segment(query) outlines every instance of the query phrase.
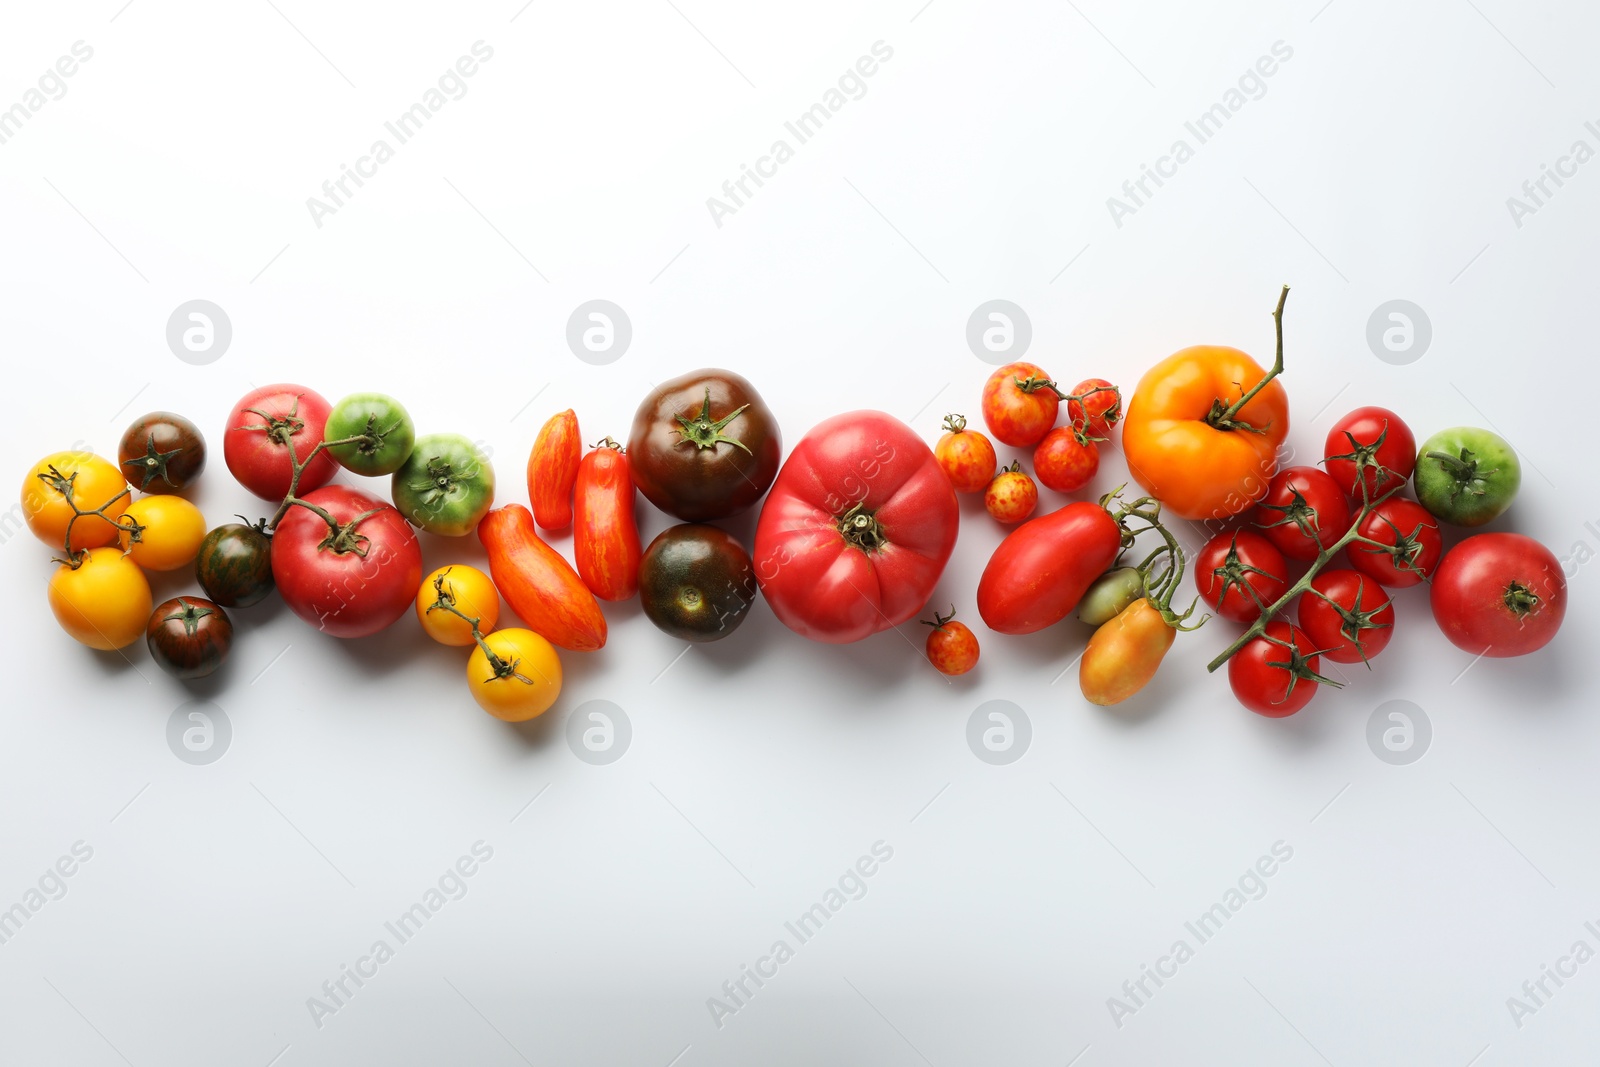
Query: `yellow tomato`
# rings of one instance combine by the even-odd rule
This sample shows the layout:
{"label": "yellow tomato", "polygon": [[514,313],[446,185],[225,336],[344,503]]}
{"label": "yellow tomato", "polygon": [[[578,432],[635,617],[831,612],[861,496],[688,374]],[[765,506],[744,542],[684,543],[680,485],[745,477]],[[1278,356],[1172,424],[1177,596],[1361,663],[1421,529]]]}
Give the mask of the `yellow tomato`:
{"label": "yellow tomato", "polygon": [[428,575],[419,588],[416,600],[416,612],[425,632],[439,643],[452,646],[465,646],[474,644],[472,628],[467,619],[435,605],[444,597],[468,618],[477,618],[480,633],[489,634],[498,622],[500,606],[498,593],[489,576],[476,568],[464,565],[453,565],[441,568]]}
{"label": "yellow tomato", "polygon": [[554,648],[545,638],[528,629],[512,628],[490,634],[484,640],[500,662],[499,668],[492,665],[482,646],[475,648],[468,661],[467,678],[473,697],[484,710],[499,719],[516,722],[532,719],[547,710],[559,696],[562,682],[561,664]]}
{"label": "yellow tomato", "polygon": [[[70,522],[72,531],[72,550],[110,546],[119,537],[115,521],[128,506],[130,497],[126,480],[116,466],[106,459],[84,451],[65,451],[46,456],[30,470],[22,487],[21,502],[25,520],[33,533],[48,545],[61,550]],[[73,522],[74,510],[65,492],[69,482],[72,502],[82,511],[91,512],[105,505],[105,514],[109,521],[87,514]]]}
{"label": "yellow tomato", "polygon": [[128,505],[125,515],[144,527],[137,541],[132,541],[131,532],[125,531],[118,537],[121,545],[135,563],[148,570],[167,571],[186,565],[194,560],[207,533],[204,517],[194,504],[179,496],[163,494],[144,497]]}
{"label": "yellow tomato", "polygon": [[60,566],[49,583],[48,598],[53,614],[64,630],[76,640],[92,648],[110,650],[124,647],[143,637],[152,609],[152,593],[143,571],[118,548],[101,547],[87,551],[76,569],[66,564]]}
{"label": "yellow tomato", "polygon": [[1142,598],[1135,601],[1115,617],[1099,627],[1089,641],[1080,665],[1080,687],[1086,699],[1099,706],[1109,706],[1122,702],[1140,691],[1153,678],[1177,633],[1148,598]]}

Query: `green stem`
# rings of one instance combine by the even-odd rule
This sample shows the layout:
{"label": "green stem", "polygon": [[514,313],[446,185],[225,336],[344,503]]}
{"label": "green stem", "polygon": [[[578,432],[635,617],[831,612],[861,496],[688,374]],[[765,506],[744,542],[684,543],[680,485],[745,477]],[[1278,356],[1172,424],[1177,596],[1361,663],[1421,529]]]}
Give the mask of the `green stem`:
{"label": "green stem", "polygon": [[1254,432],[1263,432],[1264,428],[1258,428],[1236,420],[1239,411],[1267,385],[1283,371],[1283,347],[1282,316],[1289,289],[1288,285],[1284,285],[1273,314],[1276,336],[1276,355],[1272,369],[1233,404],[1219,411],[1214,408],[1206,420],[1217,429],[1245,429]]}

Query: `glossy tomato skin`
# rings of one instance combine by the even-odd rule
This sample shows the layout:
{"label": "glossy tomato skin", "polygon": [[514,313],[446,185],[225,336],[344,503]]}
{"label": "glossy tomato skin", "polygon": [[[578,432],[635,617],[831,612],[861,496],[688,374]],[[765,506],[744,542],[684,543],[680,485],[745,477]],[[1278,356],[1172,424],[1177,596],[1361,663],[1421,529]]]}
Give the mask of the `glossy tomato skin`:
{"label": "glossy tomato skin", "polygon": [[1259,618],[1264,608],[1276,602],[1289,589],[1289,570],[1285,557],[1271,541],[1255,530],[1241,529],[1230,533],[1225,531],[1212,537],[1198,553],[1194,566],[1195,583],[1202,601],[1219,616],[1237,623],[1250,624]]}
{"label": "glossy tomato skin", "polygon": [[935,626],[926,640],[925,653],[931,664],[941,673],[947,676],[959,676],[970,672],[976,665],[980,656],[979,644],[971,629],[961,622],[946,618]]}
{"label": "glossy tomato skin", "polygon": [[204,517],[198,508],[185,498],[169,494],[144,496],[130,504],[124,513],[123,524],[138,524],[138,541],[133,540],[134,531],[130,527],[119,536],[119,542],[136,564],[148,571],[170,571],[191,563],[196,557],[207,533]]}
{"label": "glossy tomato skin", "polygon": [[131,487],[148,494],[165,494],[178,492],[193,483],[203,471],[206,460],[206,449],[203,436],[193,421],[171,412],[159,411],[147,414],[134,421],[125,432],[119,444],[118,457],[119,466]]}
{"label": "glossy tomato skin", "polygon": [[1056,423],[1060,400],[1055,384],[1041,368],[1032,363],[1016,362],[1000,367],[986,381],[982,394],[982,414],[991,434],[1002,443],[1016,447],[1033,448]]}
{"label": "glossy tomato skin", "polygon": [[1277,467],[1277,453],[1289,431],[1288,395],[1277,378],[1267,384],[1234,417],[1259,431],[1216,429],[1205,420],[1218,399],[1229,405],[1265,377],[1265,371],[1245,352],[1222,346],[1193,346],[1165,358],[1144,375],[1129,402],[1123,424],[1123,448],[1132,476],[1148,493],[1162,501],[1164,512],[1193,520],[1221,519],[1243,512],[1263,496]]}
{"label": "glossy tomato skin", "polygon": [[993,478],[997,467],[997,459],[993,445],[983,433],[968,428],[964,416],[948,415],[944,424],[948,430],[939,439],[933,451],[958,493],[981,493]]}
{"label": "glossy tomato skin", "polygon": [[1153,678],[1176,636],[1176,631],[1149,600],[1141,596],[1111,620],[1101,625],[1092,636],[1080,661],[1080,691],[1089,702],[1098,706],[1113,706],[1135,695]]}
{"label": "glossy tomato skin", "polygon": [[493,504],[495,479],[492,463],[480,448],[463,434],[435,433],[419,437],[405,462],[391,477],[391,495],[396,507],[412,524],[437,535],[457,537],[469,534]]}
{"label": "glossy tomato skin", "polygon": [[780,432],[776,419],[752,384],[742,376],[726,370],[702,369],[663,382],[649,393],[636,412],[627,447],[633,479],[642,494],[658,508],[687,522],[703,522],[736,514],[754,505],[773,482],[782,457]]}
{"label": "glossy tomato skin", "polygon": [[1032,478],[1013,464],[1010,468],[1002,469],[992,480],[985,490],[984,499],[985,508],[991,516],[1001,523],[1013,525],[1028,519],[1036,509],[1038,502],[1038,489]]}
{"label": "glossy tomato skin", "polygon": [[1404,484],[1411,476],[1415,466],[1417,450],[1414,434],[1401,417],[1391,410],[1377,406],[1362,406],[1346,414],[1329,430],[1324,447],[1324,468],[1348,499],[1358,505],[1363,501],[1362,482],[1366,485],[1367,499],[1376,500],[1392,489]]}
{"label": "glossy tomato skin", "polygon": [[1052,513],[1028,521],[1007,535],[992,555],[981,577],[977,595],[978,612],[990,629],[1007,634],[1030,634],[1060,621],[1072,612],[1092,583],[1111,567],[1122,547],[1122,530],[1101,505],[1087,502],[1073,502]]}
{"label": "glossy tomato skin", "polygon": [[1357,524],[1360,535],[1389,546],[1395,546],[1410,540],[1411,546],[1405,549],[1406,561],[1398,560],[1393,554],[1359,542],[1351,542],[1345,550],[1354,569],[1387,587],[1404,588],[1418,584],[1434,573],[1442,553],[1442,537],[1438,520],[1418,503],[1398,497],[1392,497],[1379,503]]}
{"label": "glossy tomato skin", "polygon": [[564,529],[571,524],[573,516],[573,493],[582,453],[582,445],[577,418],[570,408],[551,417],[540,430],[529,456],[526,472],[527,485],[534,518],[539,527],[551,531]]}
{"label": "glossy tomato skin", "polygon": [[1544,546],[1526,535],[1496,532],[1472,535],[1453,547],[1444,558],[1432,580],[1430,598],[1433,615],[1448,639],[1464,651],[1496,658],[1524,655],[1546,646],[1559,630],[1567,607],[1567,584],[1559,559]]}
{"label": "glossy tomato skin", "polygon": [[[1107,439],[1112,428],[1122,419],[1122,397],[1119,389],[1107,380],[1099,378],[1089,378],[1073,387],[1066,402],[1070,426],[1081,430],[1092,438]],[[1081,401],[1074,397],[1084,397]]]}
{"label": "glossy tomato skin", "polygon": [[651,542],[639,567],[641,600],[645,614],[659,630],[677,639],[700,643],[720,640],[732,634],[747,616],[755,600],[757,585],[752,563],[741,543],[719,528],[706,524],[681,524],[665,530]]}
{"label": "glossy tomato skin", "polygon": [[561,691],[563,674],[559,656],[546,638],[528,629],[512,628],[488,634],[483,641],[504,666],[504,671],[495,669],[483,647],[475,645],[467,664],[467,679],[470,692],[482,709],[502,721],[523,722],[541,715],[553,705]]}
{"label": "glossy tomato skin", "polygon": [[932,452],[914,431],[894,417],[879,411],[854,411],[825,420],[804,437],[786,461],[761,512],[757,526],[753,559],[761,590],[778,618],[801,635],[830,643],[848,643],[906,622],[923,609],[957,541],[959,513],[955,490]]}
{"label": "glossy tomato skin", "polygon": [[1376,581],[1350,569],[1338,568],[1320,572],[1298,601],[1298,624],[1322,655],[1335,662],[1354,663],[1369,661],[1382,652],[1392,638],[1395,616],[1390,597]]}
{"label": "glossy tomato skin", "polygon": [[217,604],[199,597],[182,596],[162,602],[151,614],[146,631],[147,647],[153,659],[168,673],[180,679],[190,679],[208,676],[221,667],[231,648],[233,627],[225,611]]}
{"label": "glossy tomato skin", "polygon": [[608,626],[597,601],[574,568],[559,553],[539,538],[531,512],[517,503],[491,510],[478,525],[477,534],[488,554],[492,579],[500,594],[530,629],[557,645],[575,651],[592,651],[605,646]]}
{"label": "glossy tomato skin", "polygon": [[1521,483],[1521,465],[1516,453],[1507,441],[1490,431],[1471,427],[1455,427],[1438,432],[1424,442],[1416,459],[1413,481],[1417,499],[1429,512],[1454,525],[1472,527],[1483,525],[1502,514],[1511,504]]}
{"label": "glossy tomato skin", "polygon": [[630,472],[628,457],[609,439],[583,457],[575,486],[574,555],[578,572],[590,590],[603,601],[624,601],[638,593],[642,548],[635,518],[635,489]]}
{"label": "glossy tomato skin", "polygon": [[196,560],[196,577],[210,600],[226,607],[246,607],[258,603],[270,594],[274,586],[271,558],[271,539],[253,526],[235,523],[220,526],[210,531],[202,541]]}
{"label": "glossy tomato skin", "polygon": [[303,500],[327,511],[339,524],[347,524],[370,511],[354,531],[366,540],[358,542],[360,551],[320,547],[330,531],[327,522],[306,507],[292,506],[273,532],[270,554],[274,581],[286,604],[304,621],[333,637],[352,638],[368,636],[388,627],[411,608],[423,574],[420,546],[410,525],[393,506],[343,485],[332,485],[301,495]]}
{"label": "glossy tomato skin", "polygon": [[[292,475],[290,443],[297,458],[302,462],[324,438],[326,422],[332,410],[328,401],[313,390],[294,384],[274,384],[253,389],[236,404],[227,418],[223,441],[225,462],[233,476],[249,491],[266,500],[280,501],[288,494]],[[301,495],[329,483],[339,466],[325,449],[308,463],[297,487]]]}
{"label": "glossy tomato skin", "polygon": [[1035,473],[1040,483],[1052,490],[1064,493],[1076,492],[1084,487],[1098,471],[1100,458],[1097,444],[1093,440],[1081,439],[1074,427],[1060,426],[1049,431],[1035,449],[1033,459]]}
{"label": "glossy tomato skin", "polygon": [[[22,486],[21,505],[24,519],[32,532],[44,543],[58,550],[65,549],[64,539],[70,527],[72,549],[98,548],[116,543],[121,529],[117,521],[129,505],[131,494],[121,472],[106,459],[85,451],[65,451],[46,456],[31,468]],[[83,512],[104,507],[104,518],[88,515],[74,517],[73,505]],[[66,495],[70,483],[71,503]]]}
{"label": "glossy tomato skin", "polygon": [[48,602],[58,623],[74,639],[94,649],[105,651],[127,647],[144,633],[153,600],[148,582],[142,570],[117,548],[101,547],[87,550],[76,568],[64,563],[58,567],[48,586]]}
{"label": "glossy tomato skin", "polygon": [[1351,517],[1346,497],[1332,476],[1317,468],[1308,466],[1295,466],[1281,470],[1273,476],[1267,492],[1252,513],[1252,522],[1287,558],[1303,561],[1315,560],[1321,550],[1335,544],[1349,529]]}
{"label": "glossy tomato skin", "polygon": [[393,397],[378,392],[359,392],[344,397],[335,404],[325,425],[327,440],[350,442],[332,446],[327,450],[339,464],[352,472],[366,476],[392,475],[406,462],[416,442],[415,424],[405,407]]}
{"label": "glossy tomato skin", "polygon": [[1283,664],[1291,662],[1291,651],[1284,643],[1291,645],[1306,659],[1306,667],[1315,673],[1320,665],[1319,658],[1311,654],[1317,648],[1304,632],[1281,620],[1273,620],[1266,628],[1265,635],[1254,638],[1228,661],[1229,682],[1235,696],[1244,707],[1260,715],[1277,718],[1286,717],[1304,708],[1316,694],[1319,685],[1315,680],[1295,677]]}

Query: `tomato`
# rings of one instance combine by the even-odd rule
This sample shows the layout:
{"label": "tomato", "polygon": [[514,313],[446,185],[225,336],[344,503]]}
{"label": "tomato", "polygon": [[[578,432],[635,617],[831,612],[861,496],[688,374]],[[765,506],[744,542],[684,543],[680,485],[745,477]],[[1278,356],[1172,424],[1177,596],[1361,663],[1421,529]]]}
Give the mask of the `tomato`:
{"label": "tomato", "polygon": [[1222,519],[1242,512],[1262,497],[1277,467],[1277,451],[1289,433],[1288,395],[1277,379],[1268,382],[1226,423],[1220,415],[1267,375],[1245,352],[1222,346],[1194,346],[1167,357],[1144,375],[1131,398],[1123,424],[1123,448],[1132,476],[1151,495],[1161,500],[1166,513],[1194,520]]}
{"label": "tomato", "polygon": [[255,605],[269,595],[274,586],[271,559],[271,540],[256,527],[235,523],[221,526],[209,532],[201,543],[196,559],[196,573],[198,581],[210,599],[226,607]]}
{"label": "tomato", "polygon": [[614,440],[607,438],[582,459],[575,488],[574,557],[579,574],[595,596],[608,601],[624,601],[638,593],[641,546],[634,510],[635,488],[630,474],[628,458]]}
{"label": "tomato", "polygon": [[990,440],[979,431],[967,429],[965,416],[950,414],[944,420],[945,432],[935,445],[934,454],[958,493],[973,493],[983,491],[994,477],[997,464],[996,453]]}
{"label": "tomato", "polygon": [[750,557],[739,542],[719,528],[704,524],[681,524],[664,531],[652,541],[639,566],[639,582],[644,613],[663,632],[685,641],[708,642],[727,637],[742,623],[755,599],[757,585]]}
{"label": "tomato", "polygon": [[1334,424],[1325,441],[1324,466],[1348,499],[1357,504],[1363,502],[1362,487],[1364,483],[1367,500],[1375,500],[1410,479],[1416,460],[1416,445],[1414,435],[1406,423],[1393,411],[1379,406],[1364,406],[1351,411]]}
{"label": "tomato", "polygon": [[852,642],[911,620],[925,605],[954,548],[960,518],[957,499],[948,477],[927,445],[907,425],[880,411],[855,411],[824,420],[802,439],[785,463],[762,510],[756,529],[754,558],[759,585],[778,618],[805,637],[835,643]]}
{"label": "tomato", "polygon": [[999,367],[987,380],[982,391],[982,412],[986,425],[997,440],[1014,447],[1033,447],[1045,436],[1057,419],[1060,397],[1055,384],[1042,369],[1032,363],[1018,362]]}
{"label": "tomato", "polygon": [[451,565],[434,570],[418,587],[414,608],[423,629],[433,640],[448,646],[475,645],[472,620],[476,620],[479,635],[491,633],[498,623],[500,608],[499,596],[489,576],[476,568],[465,565]]}
{"label": "tomato", "polygon": [[1430,599],[1434,617],[1450,641],[1467,652],[1496,658],[1524,655],[1546,646],[1559,630],[1566,611],[1567,585],[1561,564],[1555,555],[1534,539],[1515,533],[1482,533],[1464,539],[1445,556],[1431,582]]}
{"label": "tomato", "polygon": [[137,528],[124,530],[119,539],[123,548],[140,567],[147,570],[168,571],[184,566],[195,559],[207,534],[204,517],[196,506],[182,497],[170,495],[154,495],[141,498],[128,506],[123,521],[137,524]]}
{"label": "tomato", "polygon": [[1262,535],[1251,530],[1241,529],[1231,533],[1224,531],[1211,538],[1202,548],[1195,560],[1195,583],[1201,600],[1220,617],[1248,625],[1259,619],[1265,608],[1275,603],[1289,589],[1289,574],[1287,560],[1274,544]]}
{"label": "tomato", "polygon": [[574,569],[562,556],[538,537],[530,511],[516,503],[491,510],[478,525],[477,535],[487,551],[494,584],[510,606],[530,628],[556,644],[573,651],[591,651],[604,647],[608,628],[597,601]]}
{"label": "tomato", "polygon": [[1037,487],[1029,475],[1021,471],[1018,463],[1014,461],[1009,467],[1002,468],[985,490],[984,503],[989,514],[997,520],[1008,525],[1022,522],[1032,514],[1038,503]]}
{"label": "tomato", "polygon": [[931,664],[941,673],[948,676],[959,676],[970,672],[978,662],[980,651],[976,637],[964,623],[954,620],[955,611],[953,605],[948,615],[941,615],[936,612],[932,623],[924,619],[924,624],[933,628],[925,643],[925,654]]}
{"label": "tomato", "polygon": [[64,563],[57,568],[48,585],[48,601],[56,620],[67,633],[80,643],[99,650],[120,649],[134,642],[143,634],[151,611],[152,597],[148,581],[140,568],[117,548],[100,547],[86,550],[76,568]]}
{"label": "tomato", "polygon": [[1034,470],[1040,483],[1057,492],[1070,493],[1082,489],[1097,473],[1099,466],[1099,450],[1095,442],[1083,436],[1074,427],[1062,426],[1050,430],[1036,447],[1033,457]]}
{"label": "tomato", "polygon": [[654,506],[684,521],[699,522],[733,515],[754,505],[773,482],[781,460],[781,436],[777,422],[756,389],[743,376],[724,370],[702,369],[660,383],[642,400],[632,424],[627,451],[635,485]]}
{"label": "tomato", "polygon": [[438,536],[463,536],[472,532],[493,504],[495,481],[492,465],[482,451],[464,435],[449,433],[435,433],[419,438],[406,461],[391,477],[391,495],[397,509],[413,524]]}
{"label": "tomato", "polygon": [[1353,570],[1340,568],[1322,571],[1313,580],[1310,587],[1299,599],[1299,625],[1322,655],[1333,661],[1343,663],[1365,662],[1377,656],[1388,644],[1393,633],[1395,613],[1388,595],[1377,582]]}
{"label": "tomato", "polygon": [[[412,604],[422,573],[421,551],[416,536],[401,514],[388,504],[345,486],[332,484],[300,497],[310,507],[292,506],[273,532],[270,555],[274,580],[286,603],[301,619],[336,638],[368,637],[395,622]],[[331,525],[314,507],[333,520]]]}
{"label": "tomato", "polygon": [[1110,706],[1122,702],[1140,691],[1154,676],[1177,633],[1148,598],[1141,597],[1112,619],[1099,627],[1089,641],[1080,663],[1080,688],[1085,698],[1097,706]]}
{"label": "tomato", "polygon": [[1503,513],[1511,504],[1521,483],[1521,468],[1516,453],[1504,439],[1486,430],[1459,427],[1439,432],[1425,441],[1415,461],[1414,484],[1418,501],[1433,515],[1456,526],[1473,527],[1483,525]]}
{"label": "tomato", "polygon": [[1144,595],[1144,576],[1134,567],[1118,567],[1104,573],[1092,583],[1080,599],[1076,609],[1076,615],[1080,621],[1098,627],[1112,620]]}
{"label": "tomato", "polygon": [[1112,565],[1122,548],[1122,530],[1105,508],[1090,502],[1073,502],[1052,513],[1031,520],[1009,533],[992,555],[981,576],[976,599],[981,617],[992,630],[1008,634],[1030,634],[1057,622],[1071,613],[1092,583]]}
{"label": "tomato", "polygon": [[529,495],[534,517],[539,527],[551,531],[564,529],[571,524],[573,515],[573,490],[583,452],[576,415],[570,408],[551,417],[540,430],[529,456],[526,473]]}
{"label": "tomato", "polygon": [[1111,428],[1122,418],[1122,400],[1120,390],[1110,382],[1100,378],[1090,378],[1081,382],[1071,390],[1066,400],[1069,424],[1092,438],[1105,439],[1109,437]]}
{"label": "tomato", "polygon": [[204,438],[195,424],[182,416],[169,412],[159,411],[144,415],[129,426],[119,443],[118,463],[129,484],[143,493],[161,494],[178,492],[194,483],[204,469],[207,456]]}
{"label": "tomato", "polygon": [[1287,558],[1305,561],[1315,560],[1321,551],[1335,544],[1349,529],[1351,517],[1346,497],[1332,476],[1315,467],[1297,466],[1283,469],[1273,476],[1267,492],[1252,513],[1252,521]]}
{"label": "tomato", "polygon": [[504,721],[521,722],[537,717],[551,707],[559,696],[562,684],[562,669],[558,655],[547,639],[528,629],[514,628],[490,633],[470,655],[467,666],[467,680],[474,699],[489,714]]}
{"label": "tomato", "polygon": [[1229,683],[1235,697],[1247,709],[1267,717],[1286,717],[1304,708],[1316,694],[1320,683],[1338,685],[1319,674],[1320,661],[1310,637],[1280,619],[1268,623],[1263,635],[1250,640],[1228,662]]}
{"label": "tomato", "polygon": [[[21,506],[26,523],[35,536],[53,548],[66,549],[66,536],[70,527],[72,535],[71,550],[104,547],[115,542],[119,535],[118,519],[128,506],[131,494],[121,472],[107,460],[88,452],[64,451],[47,456],[30,469],[21,490]],[[104,506],[103,518],[92,514],[75,517],[74,504],[79,512],[92,512]]]}
{"label": "tomato", "polygon": [[357,474],[368,476],[391,475],[403,465],[412,452],[416,438],[414,422],[404,406],[392,397],[378,392],[358,392],[342,398],[331,410],[324,429],[328,442],[346,442],[330,445],[327,451],[341,466]]}
{"label": "tomato", "polygon": [[302,495],[329,483],[339,467],[326,450],[320,451],[307,464],[307,458],[324,439],[325,425],[331,409],[325,398],[311,390],[299,385],[279,384],[255,388],[237,403],[228,416],[223,439],[225,462],[233,476],[249,491],[265,500],[280,501],[288,494],[292,477],[291,446],[295,460],[306,464],[297,489]]}
{"label": "tomato", "polygon": [[192,679],[208,676],[221,667],[231,648],[233,627],[225,611],[213,602],[198,597],[182,596],[164,601],[151,612],[146,629],[146,643],[151,656],[164,671],[180,679]]}
{"label": "tomato", "polygon": [[1356,570],[1385,586],[1400,588],[1416,585],[1431,575],[1438,564],[1442,551],[1442,539],[1438,520],[1419,504],[1406,499],[1391,497],[1377,504],[1358,524],[1357,533],[1379,544],[1375,546],[1353,540],[1346,549],[1350,564]]}

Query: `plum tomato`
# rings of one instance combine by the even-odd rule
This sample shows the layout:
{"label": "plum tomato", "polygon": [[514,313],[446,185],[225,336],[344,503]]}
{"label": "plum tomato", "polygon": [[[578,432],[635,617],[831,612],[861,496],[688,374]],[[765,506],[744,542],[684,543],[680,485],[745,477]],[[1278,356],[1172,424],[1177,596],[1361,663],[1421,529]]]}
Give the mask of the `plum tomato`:
{"label": "plum tomato", "polygon": [[1131,567],[1117,567],[1104,573],[1091,584],[1079,601],[1076,610],[1077,618],[1084,623],[1098,627],[1112,620],[1136,600],[1144,596],[1144,576],[1138,569]]}
{"label": "plum tomato", "polygon": [[1080,662],[1080,691],[1090,703],[1103,707],[1113,706],[1130,698],[1144,688],[1155,675],[1175,639],[1176,630],[1148,598],[1140,597],[1111,620],[1101,625],[1091,637]]}
{"label": "plum tomato", "polygon": [[1376,581],[1352,569],[1336,568],[1320,572],[1298,602],[1298,624],[1322,655],[1335,662],[1353,663],[1370,661],[1387,646],[1393,633],[1395,613],[1389,596]]}
{"label": "plum tomato", "polygon": [[1038,491],[1033,479],[1020,469],[1020,465],[1014,460],[1011,465],[1000,469],[999,473],[991,480],[984,493],[984,505],[989,514],[1002,523],[1013,525],[1028,519],[1038,504]]}
{"label": "plum tomato", "polygon": [[944,432],[935,445],[934,453],[956,491],[962,493],[974,493],[983,491],[994,477],[997,466],[997,459],[993,445],[982,432],[968,429],[966,417],[955,414],[946,414],[943,425]]}
{"label": "plum tomato", "polygon": [[1416,585],[1432,575],[1439,562],[1442,551],[1442,538],[1438,520],[1421,505],[1408,499],[1392,497],[1378,503],[1358,524],[1357,533],[1377,544],[1354,540],[1345,547],[1350,563],[1354,569],[1388,587],[1401,588]]}
{"label": "plum tomato", "polygon": [[1509,657],[1527,654],[1545,646],[1559,630],[1566,610],[1567,586],[1560,560],[1542,544],[1520,533],[1482,533],[1464,539],[1447,553],[1433,576],[1429,597],[1434,617],[1449,640],[1465,651],[1490,657]]}
{"label": "plum tomato", "polygon": [[225,611],[215,603],[198,597],[181,596],[163,602],[151,613],[146,630],[147,647],[152,657],[164,671],[180,679],[193,679],[208,676],[222,666],[231,648],[233,626]]}
{"label": "plum tomato", "polygon": [[1264,609],[1277,601],[1289,588],[1288,564],[1284,556],[1273,543],[1261,534],[1249,529],[1218,533],[1203,546],[1195,561],[1195,582],[1201,599],[1218,615],[1233,622],[1249,624],[1259,619]]}
{"label": "plum tomato", "polygon": [[235,479],[254,495],[270,501],[281,501],[288,493],[293,475],[291,456],[305,465],[297,489],[302,495],[329,483],[339,467],[327,450],[318,451],[307,463],[307,458],[324,441],[325,425],[331,409],[327,400],[313,390],[294,384],[274,384],[253,389],[234,406],[226,421],[223,441],[225,462]]}
{"label": "plum tomato", "polygon": [[941,615],[936,611],[933,621],[922,620],[933,629],[925,642],[925,653],[930,663],[941,673],[948,676],[958,676],[968,673],[976,666],[980,653],[978,641],[970,629],[964,623],[954,620],[955,610],[953,605],[948,615]]}
{"label": "plum tomato", "polygon": [[1070,392],[1066,400],[1069,424],[1091,438],[1104,439],[1109,437],[1111,428],[1122,418],[1122,401],[1120,389],[1104,379],[1091,377],[1077,384]]}
{"label": "plum tomato", "polygon": [[1000,367],[987,380],[982,391],[982,415],[991,435],[1009,446],[1030,448],[1036,445],[1054,425],[1058,414],[1060,398],[1055,382],[1036,364],[1017,362]]}
{"label": "plum tomato", "polygon": [[1362,483],[1366,488],[1366,499],[1374,501],[1410,478],[1416,462],[1416,441],[1408,425],[1393,411],[1379,406],[1362,406],[1346,414],[1330,429],[1325,442],[1323,466],[1349,500],[1358,505],[1363,502]]}
{"label": "plum tomato", "polygon": [[121,470],[130,485],[141,492],[151,494],[175,493],[191,485],[203,471],[206,461],[206,448],[202,434],[192,421],[171,412],[159,411],[147,414],[134,421],[125,432],[119,444],[118,459]]}
{"label": "plum tomato", "polygon": [[1346,497],[1332,476],[1314,467],[1295,466],[1282,469],[1273,476],[1266,494],[1252,512],[1252,522],[1288,558],[1303,561],[1315,560],[1320,551],[1334,545],[1349,529],[1351,517]]}
{"label": "plum tomato", "polygon": [[1285,718],[1304,708],[1316,694],[1319,684],[1339,685],[1317,673],[1320,663],[1316,648],[1306,633],[1281,620],[1274,620],[1268,624],[1263,634],[1250,640],[1228,662],[1229,683],[1234,695],[1244,707],[1265,717]]}
{"label": "plum tomato", "polygon": [[1096,442],[1074,427],[1060,426],[1049,431],[1036,447],[1033,456],[1034,471],[1038,481],[1046,487],[1058,492],[1071,493],[1082,489],[1097,473],[1099,466],[1099,451]]}

